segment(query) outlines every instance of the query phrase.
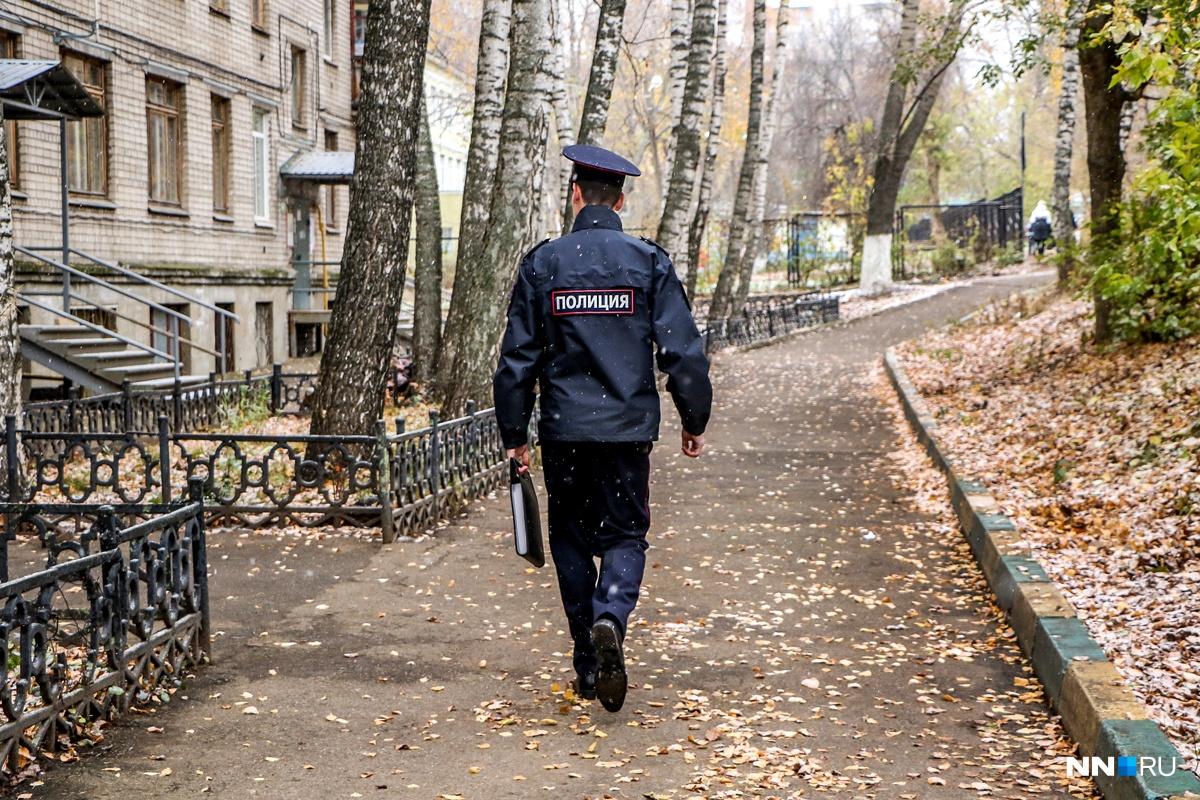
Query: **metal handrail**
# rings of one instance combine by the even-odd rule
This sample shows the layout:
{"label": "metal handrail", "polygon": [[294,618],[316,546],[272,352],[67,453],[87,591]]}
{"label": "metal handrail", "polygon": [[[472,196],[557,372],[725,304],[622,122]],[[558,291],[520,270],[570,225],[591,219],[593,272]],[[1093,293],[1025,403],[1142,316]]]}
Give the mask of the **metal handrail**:
{"label": "metal handrail", "polygon": [[153,347],[141,343],[63,310],[40,302],[25,294],[17,293],[17,298],[38,308],[112,338],[157,357],[163,358],[169,362],[179,363],[172,356]]}
{"label": "metal handrail", "polygon": [[[232,318],[235,322],[240,322],[240,316],[235,313],[204,300],[198,297],[174,288],[115,263],[109,262],[87,253],[70,247],[67,252],[99,266],[109,269],[142,284],[154,288],[212,311],[220,315]],[[61,252],[61,248],[53,246],[41,246],[29,248],[16,248],[25,251],[30,251],[31,256],[36,251],[50,251]]]}
{"label": "metal handrail", "polygon": [[[161,334],[169,338],[176,338],[181,343],[211,355],[220,357],[220,353],[194,341],[194,340],[175,331],[153,325],[121,313],[115,309],[107,308],[93,301],[75,294],[72,292],[67,295],[73,300],[99,310],[105,311],[112,314],[114,318],[124,320],[129,323],[151,332]],[[60,293],[26,293],[33,296],[47,296],[60,297]]]}
{"label": "metal handrail", "polygon": [[97,277],[88,274],[70,266],[46,257],[29,248],[15,245],[14,250],[29,256],[61,271],[90,282],[159,311],[191,324],[191,318],[175,310],[146,299]]}

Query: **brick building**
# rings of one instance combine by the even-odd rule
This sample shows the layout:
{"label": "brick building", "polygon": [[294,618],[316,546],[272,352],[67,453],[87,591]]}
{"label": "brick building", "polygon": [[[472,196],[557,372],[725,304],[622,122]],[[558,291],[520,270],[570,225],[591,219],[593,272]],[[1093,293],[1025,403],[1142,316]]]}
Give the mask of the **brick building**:
{"label": "brick building", "polygon": [[[111,286],[128,289],[151,306],[83,280],[75,280],[71,314],[183,357],[185,373],[256,368],[287,357],[295,259],[340,260],[348,190],[344,185],[300,186],[280,178],[280,168],[300,153],[354,150],[352,3],[348,0],[173,0],[148,4],[137,0],[15,0],[0,6],[0,58],[61,61],[105,111],[104,116],[67,122],[66,171],[70,219],[71,266],[104,274],[98,262],[111,262],[180,292],[163,291],[115,272],[104,275]],[[61,233],[59,124],[55,121],[9,122],[15,237],[18,246],[59,246]],[[34,259],[19,256],[20,287],[34,297],[40,284],[52,293],[62,275]],[[154,305],[178,311],[186,320],[176,341]],[[72,322],[35,306],[22,308],[28,323]],[[213,352],[223,335],[228,343],[223,359]],[[154,333],[138,323],[143,320],[158,328]],[[238,322],[214,309],[233,311]],[[34,375],[50,374],[34,364]]]}

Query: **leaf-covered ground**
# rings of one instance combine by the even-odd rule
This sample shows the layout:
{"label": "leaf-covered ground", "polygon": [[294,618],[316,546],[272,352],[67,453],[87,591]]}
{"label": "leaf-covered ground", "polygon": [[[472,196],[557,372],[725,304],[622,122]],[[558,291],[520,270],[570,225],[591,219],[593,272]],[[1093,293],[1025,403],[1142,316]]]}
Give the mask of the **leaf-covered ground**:
{"label": "leaf-covered ground", "polygon": [[1072,751],[944,508],[917,508],[897,451],[921,460],[885,404],[872,394],[872,370],[883,344],[913,335],[1011,287],[993,284],[955,290],[913,307],[716,360],[718,408],[708,456],[696,463],[677,454],[678,430],[669,426],[654,454],[653,523],[646,582],[627,646],[633,682],[626,708],[615,716],[569,695],[569,645],[551,569],[534,570],[512,554],[509,511],[499,496],[420,540],[381,547],[316,533],[215,534],[210,538],[216,662],[152,718],[127,720],[96,756],[48,773],[35,796],[116,800],[133,796],[308,798],[390,797],[489,800],[533,798],[873,798],[877,800],[960,800],[964,798],[1094,798],[1089,781],[1066,778],[1060,757]]}
{"label": "leaf-covered ground", "polygon": [[1200,758],[1200,343],[1155,344],[1103,350],[1089,342],[1089,303],[1044,295],[992,307],[968,323],[933,332],[900,349],[909,375],[939,420],[940,432],[968,475],[984,480],[1007,512],[1015,518],[1038,559],[1062,587],[1098,642],[1187,759]]}

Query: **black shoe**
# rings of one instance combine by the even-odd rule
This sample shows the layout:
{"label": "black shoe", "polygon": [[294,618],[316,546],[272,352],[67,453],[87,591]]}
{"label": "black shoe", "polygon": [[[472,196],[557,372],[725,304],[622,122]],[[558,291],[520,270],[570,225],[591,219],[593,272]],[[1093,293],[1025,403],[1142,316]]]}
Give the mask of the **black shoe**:
{"label": "black shoe", "polygon": [[592,641],[598,658],[598,668],[596,676],[596,693],[603,707],[610,712],[618,712],[623,705],[627,690],[627,677],[620,634],[615,623],[609,619],[601,619],[592,626]]}
{"label": "black shoe", "polygon": [[595,671],[583,674],[578,674],[572,683],[572,689],[576,696],[582,699],[589,700],[595,700],[597,697],[596,682],[596,676]]}

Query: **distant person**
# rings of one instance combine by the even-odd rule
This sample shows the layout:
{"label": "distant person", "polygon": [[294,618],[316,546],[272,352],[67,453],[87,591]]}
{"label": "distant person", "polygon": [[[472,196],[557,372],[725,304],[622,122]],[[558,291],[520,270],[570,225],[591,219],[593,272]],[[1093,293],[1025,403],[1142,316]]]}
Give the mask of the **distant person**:
{"label": "distant person", "polygon": [[656,244],[624,233],[618,211],[624,206],[624,178],[641,174],[635,165],[607,149],[573,144],[562,152],[574,165],[570,190],[575,219],[571,233],[533,248],[521,261],[509,304],[507,327],[493,384],[497,420],[504,447],[526,472],[530,464],[527,430],[537,390],[541,405],[539,432],[548,496],[549,541],[574,650],[575,690],[582,699],[597,698],[610,713],[621,709],[628,688],[622,647],[629,619],[639,597],[648,544],[650,453],[659,431],[660,405],[654,362],[668,378],[666,384],[682,421],[682,454],[694,459],[701,454],[713,396],[704,343],[668,254]]}
{"label": "distant person", "polygon": [[1036,251],[1039,256],[1044,255],[1048,241],[1052,238],[1052,227],[1049,219],[1043,217],[1039,217],[1034,219],[1029,228],[1030,246],[1031,251]]}

